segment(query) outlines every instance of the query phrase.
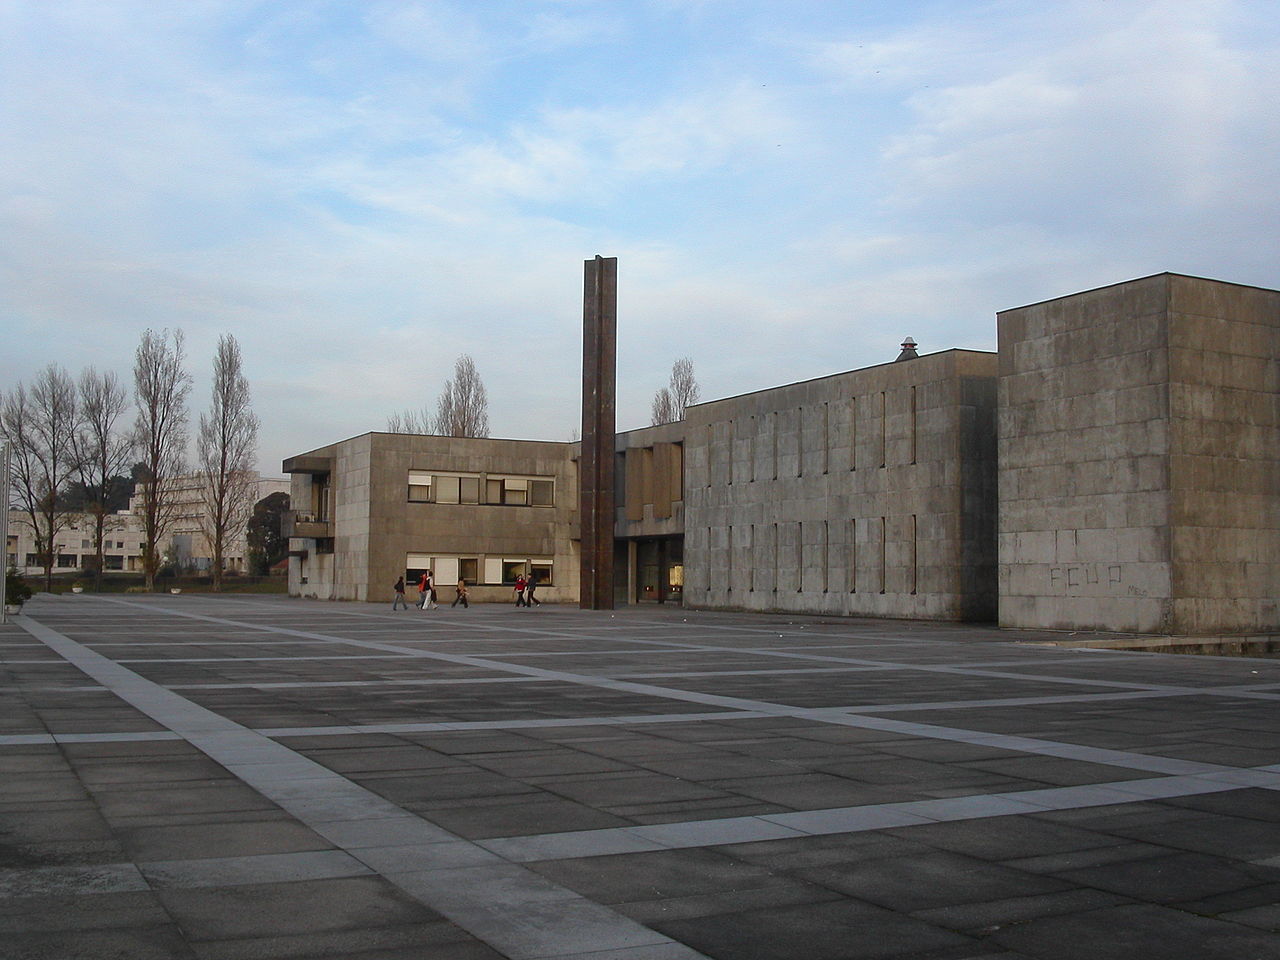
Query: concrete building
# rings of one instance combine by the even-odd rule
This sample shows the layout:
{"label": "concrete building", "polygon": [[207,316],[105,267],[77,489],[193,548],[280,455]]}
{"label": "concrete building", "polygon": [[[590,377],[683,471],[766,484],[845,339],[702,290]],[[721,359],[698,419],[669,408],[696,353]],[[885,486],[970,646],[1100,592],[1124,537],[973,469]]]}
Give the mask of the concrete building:
{"label": "concrete building", "polygon": [[537,575],[540,600],[576,601],[578,586],[577,550],[574,544],[577,520],[573,444],[553,442],[369,433],[289,458],[282,467],[292,477],[289,587],[291,595],[350,600],[391,599],[393,582],[401,575],[414,579],[427,569],[433,570],[440,598],[452,601],[452,587],[459,578],[466,579],[476,600],[508,600],[517,574]]}
{"label": "concrete building", "polygon": [[[614,597],[619,603],[680,602],[692,607],[954,620],[995,620],[1008,626],[1195,634],[1280,630],[1280,292],[1165,273],[998,314],[999,352],[951,350],[920,356],[909,339],[896,361],[692,406],[683,421],[615,435]],[[441,586],[461,575],[480,584],[478,599],[506,599],[516,571],[542,570],[545,598],[577,602],[578,538],[576,444],[369,434],[287,460],[296,510],[290,588],[295,594],[352,599],[385,598],[395,577],[433,566]]]}
{"label": "concrete building", "polygon": [[913,346],[903,360],[690,407],[687,415],[685,444],[685,602],[690,606],[935,619],[993,619],[995,615],[995,354],[954,349],[917,358]]}
{"label": "concrete building", "polygon": [[1000,623],[1009,626],[1190,634],[1267,632],[1280,626],[1280,292],[1172,274],[1162,274],[998,313],[1000,361],[999,486]]}
{"label": "concrete building", "polygon": [[682,421],[617,434],[615,449],[615,599],[617,603],[682,602],[684,595],[684,554],[685,524],[684,509],[685,471],[684,458],[686,423]]}

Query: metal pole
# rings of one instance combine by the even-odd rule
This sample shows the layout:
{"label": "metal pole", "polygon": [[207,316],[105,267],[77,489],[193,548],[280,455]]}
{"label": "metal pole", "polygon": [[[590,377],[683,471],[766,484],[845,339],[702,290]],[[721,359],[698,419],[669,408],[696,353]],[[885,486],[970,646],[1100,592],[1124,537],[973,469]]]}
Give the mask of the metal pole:
{"label": "metal pole", "polygon": [[3,509],[0,513],[0,540],[3,544],[3,563],[0,563],[0,594],[4,597],[6,602],[0,605],[0,624],[7,623],[7,581],[8,559],[8,520],[10,497],[10,448],[7,443],[4,447],[2,465],[0,469],[0,493]]}

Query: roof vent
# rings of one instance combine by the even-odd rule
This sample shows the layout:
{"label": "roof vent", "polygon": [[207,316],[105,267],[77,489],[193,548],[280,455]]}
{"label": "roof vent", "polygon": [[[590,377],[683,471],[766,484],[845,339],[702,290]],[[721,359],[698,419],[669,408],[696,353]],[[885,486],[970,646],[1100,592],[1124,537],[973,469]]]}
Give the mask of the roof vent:
{"label": "roof vent", "polygon": [[901,345],[901,352],[895,362],[918,358],[918,354],[916,348],[918,344],[909,336],[904,339]]}

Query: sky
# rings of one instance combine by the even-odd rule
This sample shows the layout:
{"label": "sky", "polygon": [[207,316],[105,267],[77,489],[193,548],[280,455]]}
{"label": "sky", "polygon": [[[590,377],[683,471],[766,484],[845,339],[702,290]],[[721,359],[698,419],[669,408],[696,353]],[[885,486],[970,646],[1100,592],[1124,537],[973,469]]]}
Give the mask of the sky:
{"label": "sky", "polygon": [[259,469],[278,476],[282,458],[385,426],[390,414],[433,405],[459,354],[471,355],[488,390],[491,436],[568,441],[579,427],[583,260],[618,257],[618,429],[648,425],[651,399],[679,357],[691,358],[704,401],[892,360],[907,335],[926,353],[955,347],[994,350],[996,311],[1164,271],[1280,288],[1280,8],[1274,0],[474,0],[182,0],[0,0],[0,389],[9,390],[54,362],[74,374],[92,364],[131,383],[133,354],[145,329],[184,331],[193,423],[208,406],[213,354],[223,333],[238,339],[261,426]]}

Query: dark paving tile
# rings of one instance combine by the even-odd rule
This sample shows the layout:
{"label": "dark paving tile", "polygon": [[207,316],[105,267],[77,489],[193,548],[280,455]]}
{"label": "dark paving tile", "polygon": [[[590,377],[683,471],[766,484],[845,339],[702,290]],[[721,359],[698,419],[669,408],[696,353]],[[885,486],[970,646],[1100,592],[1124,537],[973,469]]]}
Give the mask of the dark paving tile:
{"label": "dark paving tile", "polygon": [[938,907],[1061,892],[1076,886],[1059,879],[1041,876],[986,862],[976,858],[940,851],[932,851],[905,856],[844,863],[795,871],[798,876],[865,901],[908,913]]}
{"label": "dark paving tile", "polygon": [[188,825],[138,826],[121,828],[118,832],[121,843],[134,861],[156,861],[243,856],[330,849],[333,845],[306,827],[292,820],[274,820],[227,823],[203,823],[196,826]]}
{"label": "dark paving tile", "polygon": [[737,860],[718,852],[702,849],[689,849],[554,861],[531,864],[531,869],[564,886],[604,903],[644,902],[716,893],[724,889],[745,890],[785,885],[786,881],[777,877],[766,868]]}
{"label": "dark paving tile", "polygon": [[1054,875],[1063,879],[1151,903],[1168,903],[1193,900],[1250,888],[1280,880],[1280,869],[1261,868],[1200,854],[1177,853],[1063,871]]}
{"label": "dark paving tile", "polygon": [[379,878],[355,878],[236,886],[219,888],[159,890],[156,895],[191,941],[304,935],[438,922],[443,919]]}
{"label": "dark paving tile", "polygon": [[536,789],[519,781],[472,769],[441,776],[429,773],[405,772],[377,773],[353,775],[349,779],[396,804],[415,808],[435,804],[449,804],[455,801],[473,798],[536,794]]}
{"label": "dark paving tile", "polygon": [[95,799],[104,816],[113,821],[139,817],[152,819],[168,815],[185,815],[266,810],[276,809],[275,805],[264,798],[261,794],[236,780],[228,779],[187,783],[180,786],[149,784],[142,788],[128,785],[116,785],[99,787],[94,791]]}
{"label": "dark paving tile", "polygon": [[504,955],[477,941],[454,925],[447,922],[426,922],[349,930],[327,930],[320,932],[193,942],[191,948],[200,960],[506,960]]}
{"label": "dark paving tile", "polygon": [[940,927],[867,904],[848,900],[844,901],[767,909],[653,923],[657,930],[718,960],[865,960],[900,957],[976,957],[984,952],[980,943]]}
{"label": "dark paving tile", "polygon": [[912,912],[912,916],[945,928],[978,936],[986,936],[1004,927],[1046,917],[1069,916],[1077,913],[1132,902],[1118,895],[1090,889],[1076,889],[1035,896],[1020,896],[985,902],[961,904]]}
{"label": "dark paving tile", "polygon": [[491,838],[607,828],[630,825],[633,821],[558,797],[535,796],[515,799],[505,798],[499,803],[472,803],[460,806],[431,805],[428,816],[431,822],[468,839]]}
{"label": "dark paving tile", "polygon": [[893,829],[889,833],[909,839],[913,842],[993,861],[1111,847],[1115,845],[1114,837],[1101,833],[1058,824],[1050,824],[1020,815],[948,822]]}
{"label": "dark paving tile", "polygon": [[[1113,834],[1141,842],[1160,845],[1181,850],[1251,860],[1280,856],[1280,826],[1273,822],[1219,815],[1207,815],[1194,820],[1149,824],[1137,823],[1112,829]],[[1275,803],[1280,808],[1280,793],[1275,793]]]}
{"label": "dark paving tile", "polygon": [[170,918],[151,892],[121,892],[73,896],[17,897],[0,900],[0,934],[28,933],[162,927],[170,923]]}
{"label": "dark paving tile", "polygon": [[1176,910],[1152,905],[1127,905],[1057,917],[1044,918],[999,929],[989,934],[988,941],[1042,960],[1136,960],[1244,960],[1269,960],[1277,955],[1276,940],[1271,933],[1226,921],[1199,917]]}
{"label": "dark paving tile", "polygon": [[3,949],[6,960],[114,960],[185,960],[196,956],[175,926],[165,926],[85,931],[54,931],[6,935]]}

